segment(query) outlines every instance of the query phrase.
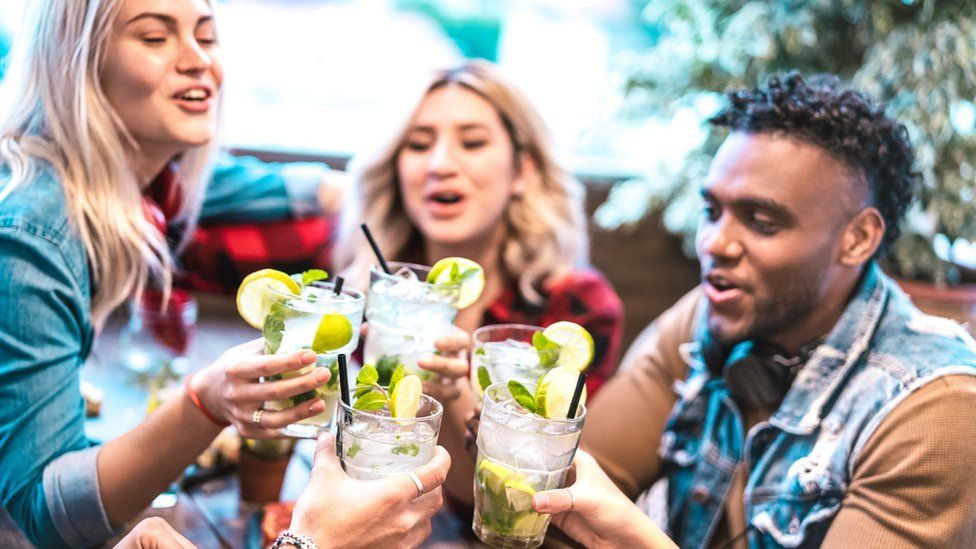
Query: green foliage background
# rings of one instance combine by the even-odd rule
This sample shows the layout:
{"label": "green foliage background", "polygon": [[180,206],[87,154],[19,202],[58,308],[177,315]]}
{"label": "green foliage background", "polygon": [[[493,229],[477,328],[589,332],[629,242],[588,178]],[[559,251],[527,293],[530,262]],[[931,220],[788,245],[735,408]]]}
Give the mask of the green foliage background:
{"label": "green foliage background", "polygon": [[[730,87],[755,85],[774,73],[795,69],[804,74],[833,72],[888,105],[889,112],[906,124],[918,152],[917,169],[923,174],[924,184],[917,210],[909,216],[903,235],[888,258],[891,269],[901,276],[952,284],[960,282],[967,271],[937,256],[933,242],[976,241],[976,209],[973,204],[976,180],[976,2],[965,0],[732,0],[652,0],[641,12],[647,24],[661,34],[654,47],[622,64],[626,115],[670,120],[681,109],[694,111],[702,122],[719,106],[720,94]],[[678,166],[661,166],[641,180],[650,189],[651,207],[661,207],[666,228],[683,236],[690,252],[699,210],[698,187],[723,136],[720,130],[706,129],[701,145],[687,153]],[[620,192],[617,200],[632,200],[634,193]]]}

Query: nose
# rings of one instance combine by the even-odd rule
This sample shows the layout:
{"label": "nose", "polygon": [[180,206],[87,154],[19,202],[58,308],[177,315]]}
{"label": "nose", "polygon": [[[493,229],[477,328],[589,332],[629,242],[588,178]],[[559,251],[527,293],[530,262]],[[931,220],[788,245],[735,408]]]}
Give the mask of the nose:
{"label": "nose", "polygon": [[457,160],[454,148],[450,142],[446,139],[441,138],[436,141],[430,155],[428,166],[429,175],[437,179],[442,179],[456,174],[457,170]]}
{"label": "nose", "polygon": [[212,66],[213,60],[210,54],[202,48],[200,43],[196,39],[192,38],[184,43],[181,47],[177,65],[177,70],[182,73],[197,73],[206,70]]}
{"label": "nose", "polygon": [[711,222],[705,221],[699,224],[697,240],[698,253],[700,258],[711,257],[717,260],[734,261],[740,259],[744,252],[744,246],[737,232],[730,215],[724,214],[716,220]]}

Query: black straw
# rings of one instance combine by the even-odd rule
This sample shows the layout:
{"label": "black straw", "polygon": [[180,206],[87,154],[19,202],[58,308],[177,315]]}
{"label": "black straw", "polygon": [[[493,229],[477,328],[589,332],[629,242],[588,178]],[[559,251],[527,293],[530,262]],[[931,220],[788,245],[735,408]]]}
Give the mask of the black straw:
{"label": "black straw", "polygon": [[392,274],[392,273],[387,263],[371,233],[366,223],[362,223],[361,227],[382,268],[386,274]]}
{"label": "black straw", "polygon": [[585,386],[586,375],[580,371],[575,390],[572,398],[567,416],[567,419],[574,419],[577,411],[582,394],[583,389]]}
{"label": "black straw", "polygon": [[340,397],[343,403],[347,406],[351,406],[349,390],[349,386],[347,368],[346,354],[339,354],[338,357],[339,373]]}
{"label": "black straw", "polygon": [[337,276],[334,282],[334,291],[333,296],[337,297],[341,294],[344,281],[343,277]]}

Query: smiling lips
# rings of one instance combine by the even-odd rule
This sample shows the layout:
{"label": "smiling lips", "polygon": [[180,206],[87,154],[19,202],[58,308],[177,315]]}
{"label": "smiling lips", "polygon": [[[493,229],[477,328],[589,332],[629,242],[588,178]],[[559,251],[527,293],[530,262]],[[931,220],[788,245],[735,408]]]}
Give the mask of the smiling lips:
{"label": "smiling lips", "polygon": [[449,218],[458,215],[464,208],[465,197],[461,193],[447,189],[443,189],[426,193],[424,200],[426,206],[431,215],[437,219]]}
{"label": "smiling lips", "polygon": [[715,306],[731,305],[742,298],[745,293],[744,289],[736,282],[723,275],[715,273],[708,273],[703,278],[703,283],[706,296],[711,304]]}
{"label": "smiling lips", "polygon": [[206,113],[211,109],[212,105],[213,93],[210,88],[201,86],[197,86],[185,89],[173,95],[172,97],[181,109],[190,113]]}

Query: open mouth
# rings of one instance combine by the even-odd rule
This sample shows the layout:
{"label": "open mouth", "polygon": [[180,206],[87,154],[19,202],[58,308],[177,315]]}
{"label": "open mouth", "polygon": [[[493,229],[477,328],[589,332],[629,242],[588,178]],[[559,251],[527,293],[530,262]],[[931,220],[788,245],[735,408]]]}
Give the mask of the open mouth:
{"label": "open mouth", "polygon": [[180,100],[192,102],[203,102],[210,98],[211,94],[208,90],[201,88],[195,88],[193,89],[187,90],[174,95],[173,97]]}
{"label": "open mouth", "polygon": [[710,274],[706,276],[706,282],[718,291],[722,292],[739,288],[737,285],[728,279],[720,275]]}
{"label": "open mouth", "polygon": [[439,204],[443,204],[447,205],[459,203],[464,198],[461,194],[450,191],[444,191],[431,194],[428,199]]}
{"label": "open mouth", "polygon": [[744,294],[744,289],[734,281],[719,274],[710,273],[704,277],[704,288],[707,297],[712,304],[717,306],[731,304],[740,299]]}

